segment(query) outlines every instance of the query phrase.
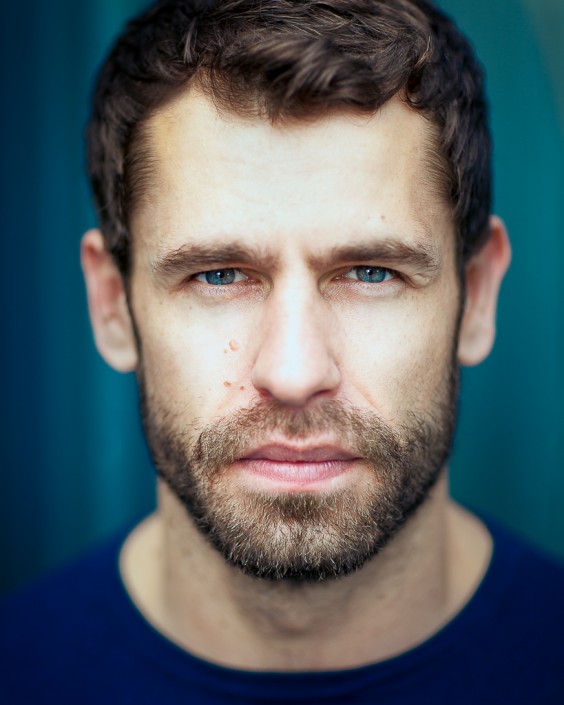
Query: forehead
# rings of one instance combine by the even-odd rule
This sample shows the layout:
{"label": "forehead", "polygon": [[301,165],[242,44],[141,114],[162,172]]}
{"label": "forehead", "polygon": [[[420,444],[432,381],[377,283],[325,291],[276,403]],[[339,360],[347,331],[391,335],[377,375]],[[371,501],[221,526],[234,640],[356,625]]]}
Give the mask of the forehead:
{"label": "forehead", "polygon": [[219,112],[207,98],[194,89],[175,98],[149,119],[143,132],[143,152],[146,163],[136,187],[138,192],[131,220],[136,250],[155,255],[180,247],[192,240],[240,240],[264,249],[308,243],[308,248],[334,247],[373,232],[419,240],[452,238],[453,225],[449,207],[428,165],[435,146],[428,122],[398,99],[391,100],[374,115],[336,114],[305,122],[273,124],[265,120]]}

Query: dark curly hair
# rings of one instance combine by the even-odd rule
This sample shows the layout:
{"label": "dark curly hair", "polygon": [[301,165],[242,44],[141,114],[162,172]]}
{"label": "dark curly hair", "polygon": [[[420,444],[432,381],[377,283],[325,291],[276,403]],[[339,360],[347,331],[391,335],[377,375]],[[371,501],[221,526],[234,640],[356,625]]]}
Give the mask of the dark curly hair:
{"label": "dark curly hair", "polygon": [[195,82],[221,109],[262,117],[273,122],[306,119],[341,109],[371,114],[398,93],[413,108],[427,117],[433,129],[436,168],[442,187],[450,201],[458,235],[458,262],[462,266],[487,238],[491,200],[491,146],[482,71],[470,45],[451,20],[427,0],[159,0],[137,18],[128,23],[102,67],[94,93],[92,117],[87,130],[89,170],[101,226],[108,248],[124,276],[128,278],[131,255],[130,215],[151,171],[142,128],[150,116],[177,92]]}

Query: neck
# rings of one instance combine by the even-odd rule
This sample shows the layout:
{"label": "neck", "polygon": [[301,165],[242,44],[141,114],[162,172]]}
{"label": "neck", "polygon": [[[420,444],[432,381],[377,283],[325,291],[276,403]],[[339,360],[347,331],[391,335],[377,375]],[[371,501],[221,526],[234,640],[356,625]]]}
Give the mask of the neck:
{"label": "neck", "polygon": [[122,550],[121,567],[126,588],[144,616],[162,633],[183,648],[202,658],[231,667],[251,670],[312,671],[352,668],[391,657],[419,644],[438,630],[461,609],[475,590],[487,566],[491,548],[488,533],[479,521],[449,501],[444,478],[416,513],[381,552],[356,573],[342,578],[318,583],[271,582],[250,577],[226,563],[199,533],[184,509],[164,485],[159,488],[159,510],[132,533]]}

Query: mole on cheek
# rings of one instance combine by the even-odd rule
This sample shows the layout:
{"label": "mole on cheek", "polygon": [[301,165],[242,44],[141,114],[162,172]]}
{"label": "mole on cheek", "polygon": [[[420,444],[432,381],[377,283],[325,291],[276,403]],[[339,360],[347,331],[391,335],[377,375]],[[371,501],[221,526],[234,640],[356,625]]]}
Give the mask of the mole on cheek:
{"label": "mole on cheek", "polygon": [[240,343],[235,340],[230,340],[229,343],[229,348],[233,351],[237,351],[240,347]]}
{"label": "mole on cheek", "polygon": [[230,382],[226,381],[224,381],[224,386],[228,388],[232,386],[232,384]]}

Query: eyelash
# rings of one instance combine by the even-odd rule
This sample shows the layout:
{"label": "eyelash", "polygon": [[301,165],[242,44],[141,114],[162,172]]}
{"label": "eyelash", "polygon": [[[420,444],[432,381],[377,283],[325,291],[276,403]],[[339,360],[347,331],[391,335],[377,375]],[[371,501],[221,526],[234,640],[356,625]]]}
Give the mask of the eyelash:
{"label": "eyelash", "polygon": [[[355,265],[336,278],[339,280],[347,279],[353,281],[357,281],[361,284],[372,286],[379,284],[383,284],[401,278],[398,272],[389,268],[372,265]],[[213,289],[218,289],[229,288],[231,285],[249,282],[249,278],[245,276],[240,269],[232,267],[224,267],[205,271],[197,273],[190,278],[190,280],[198,282]],[[365,281],[359,278],[351,277],[346,275],[361,269],[368,270],[377,270],[384,273],[385,279],[373,282]],[[235,280],[231,281],[226,284],[213,284],[208,281],[203,281],[200,277],[204,278],[215,274],[226,273],[229,272],[235,272]],[[244,278],[237,281],[237,273]]]}
{"label": "eyelash", "polygon": [[394,270],[385,267],[381,267],[376,265],[356,265],[351,268],[344,274],[339,279],[350,279],[354,281],[358,281],[365,284],[371,285],[378,284],[382,284],[391,280],[386,278],[384,281],[370,282],[364,281],[361,279],[354,279],[353,277],[349,277],[346,275],[357,270],[378,270],[386,275],[391,275],[391,279],[395,279],[399,278],[399,274]]}
{"label": "eyelash", "polygon": [[[204,282],[197,278],[202,277],[206,277],[207,275],[211,275],[228,272],[233,272],[238,273],[245,277],[240,269],[234,268],[219,268],[197,273],[191,277],[191,279],[215,288],[222,288],[223,285],[213,285],[209,282]],[[241,283],[248,280],[248,278],[238,281],[228,283],[230,284],[224,284],[223,286],[228,286],[234,283]]]}

